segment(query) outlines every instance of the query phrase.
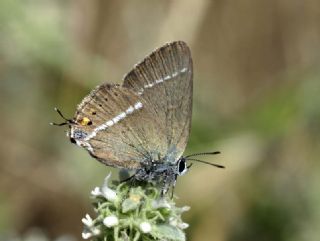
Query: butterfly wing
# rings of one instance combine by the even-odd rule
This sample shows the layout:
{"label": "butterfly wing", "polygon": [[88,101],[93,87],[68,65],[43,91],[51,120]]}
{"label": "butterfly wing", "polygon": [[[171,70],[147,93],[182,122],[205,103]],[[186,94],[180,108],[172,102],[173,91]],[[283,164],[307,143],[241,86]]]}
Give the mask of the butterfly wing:
{"label": "butterfly wing", "polygon": [[123,86],[131,89],[145,100],[150,106],[156,114],[160,125],[156,127],[165,132],[157,132],[161,137],[160,139],[165,141],[163,149],[169,161],[176,161],[183,153],[188,141],[191,125],[192,106],[193,72],[192,60],[190,51],[185,42],[177,41],[168,44],[156,50],[147,57],[125,76]]}
{"label": "butterfly wing", "polygon": [[87,149],[90,154],[105,164],[111,166],[135,169],[140,168],[144,160],[158,160],[165,159],[172,162],[176,161],[182,154],[187,144],[190,129],[192,100],[192,63],[189,49],[184,42],[173,42],[156,50],[133,69],[130,73],[126,75],[122,86],[106,84],[99,86],[86,97],[78,107],[69,134],[71,141]]}
{"label": "butterfly wing", "polygon": [[71,125],[69,134],[71,141],[87,149],[90,154],[105,164],[110,166],[136,169],[140,167],[143,160],[150,159],[155,154],[150,152],[150,149],[161,150],[161,146],[156,143],[163,143],[164,141],[159,139],[157,135],[159,122],[156,117],[156,115],[146,102],[138,95],[131,90],[117,85],[103,84],[95,89],[86,97],[83,100],[77,109],[74,120],[75,124]]}

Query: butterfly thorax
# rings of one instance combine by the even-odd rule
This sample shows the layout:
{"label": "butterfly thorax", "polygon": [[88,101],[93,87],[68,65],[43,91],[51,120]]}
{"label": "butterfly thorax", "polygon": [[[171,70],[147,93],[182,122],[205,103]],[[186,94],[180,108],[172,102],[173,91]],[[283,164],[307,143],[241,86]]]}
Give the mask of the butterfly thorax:
{"label": "butterfly thorax", "polygon": [[170,162],[166,162],[162,160],[157,161],[153,160],[145,162],[140,169],[137,170],[134,176],[135,179],[140,181],[155,182],[161,185],[163,193],[166,193],[170,187],[175,185],[176,180],[178,176],[185,174],[187,170],[187,165],[186,167],[185,159],[182,157],[174,163]]}

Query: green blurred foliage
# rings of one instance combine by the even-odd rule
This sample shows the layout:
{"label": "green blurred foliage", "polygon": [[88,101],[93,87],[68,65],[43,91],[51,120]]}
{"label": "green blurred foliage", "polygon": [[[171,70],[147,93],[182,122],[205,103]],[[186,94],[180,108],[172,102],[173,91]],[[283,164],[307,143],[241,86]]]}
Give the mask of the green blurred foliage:
{"label": "green blurred foliage", "polygon": [[318,227],[320,220],[319,166],[320,142],[320,76],[319,67],[320,19],[319,14],[320,4],[317,0],[299,1],[216,1],[204,0],[150,1],[146,0],[128,1],[71,0],[67,1],[1,0],[0,5],[0,80],[1,136],[0,155],[1,159],[0,176],[0,239],[8,240],[12,237],[22,237],[26,240],[39,240],[63,238],[67,240],[79,240],[82,228],[81,219],[91,208],[88,197],[89,191],[102,180],[110,170],[116,175],[117,170],[106,167],[94,160],[83,150],[73,145],[64,137],[66,129],[49,126],[50,121],[59,122],[59,118],[52,108],[58,106],[66,116],[72,116],[76,106],[91,89],[105,81],[120,83],[123,75],[136,63],[152,50],[168,41],[184,40],[191,46],[194,63],[194,99],[192,132],[186,153],[216,150],[222,151],[222,155],[205,160],[225,164],[227,170],[218,170],[201,165],[194,165],[188,174],[178,180],[176,191],[181,205],[189,205],[193,208],[184,218],[191,225],[187,231],[189,240],[239,240],[308,241],[317,240],[320,235]]}

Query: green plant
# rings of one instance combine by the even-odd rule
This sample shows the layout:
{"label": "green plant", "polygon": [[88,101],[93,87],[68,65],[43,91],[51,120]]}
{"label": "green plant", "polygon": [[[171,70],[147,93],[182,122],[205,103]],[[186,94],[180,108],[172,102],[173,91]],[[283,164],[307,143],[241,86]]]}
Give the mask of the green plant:
{"label": "green plant", "polygon": [[152,183],[140,182],[133,185],[129,182],[120,183],[116,181],[109,185],[110,173],[105,179],[102,187],[97,187],[91,192],[93,200],[94,209],[97,216],[94,220],[88,214],[82,220],[84,227],[82,235],[83,239],[91,239],[95,241],[103,241],[132,240],[136,241],[141,240],[145,241],[154,240],[182,241],[186,240],[184,230],[189,226],[181,220],[181,214],[189,209],[189,207],[176,207],[174,199],[166,195],[161,195],[161,191]]}

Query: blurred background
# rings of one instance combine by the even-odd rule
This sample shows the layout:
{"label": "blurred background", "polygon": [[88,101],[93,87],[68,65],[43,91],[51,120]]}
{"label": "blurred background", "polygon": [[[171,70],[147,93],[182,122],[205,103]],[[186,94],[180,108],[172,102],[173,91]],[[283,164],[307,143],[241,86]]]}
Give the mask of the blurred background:
{"label": "blurred background", "polygon": [[290,241],[319,241],[320,205],[320,80],[320,2],[316,0],[296,1],[282,0],[260,1],[251,0],[231,1],[212,0],[138,1],[70,0],[65,1],[33,0],[0,0],[0,131],[1,135],[0,156],[0,240],[53,240],[66,241],[81,240],[82,218],[86,213],[92,213],[89,194],[94,187],[100,185],[110,169],[117,178],[116,170],[103,166],[88,155],[86,151],[71,144],[65,136],[66,128],[49,126],[50,121],[62,121],[53,109],[57,105],[68,118],[73,116],[76,106],[91,89],[105,81],[120,83],[124,74],[153,49],[173,40],[184,40],[190,45],[194,61],[194,86],[193,127],[186,153],[220,150],[223,154],[203,159],[225,165],[227,169],[221,170],[196,163],[188,174],[179,179],[175,193],[179,197],[178,204],[193,207],[183,218],[191,225],[187,230],[188,240],[215,241],[251,241],[255,240]]}

